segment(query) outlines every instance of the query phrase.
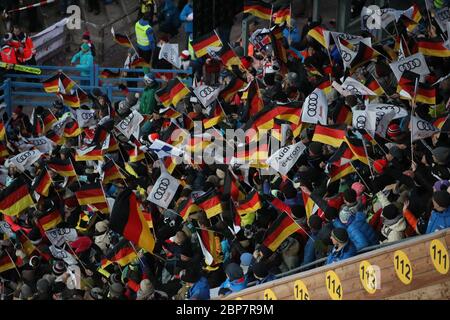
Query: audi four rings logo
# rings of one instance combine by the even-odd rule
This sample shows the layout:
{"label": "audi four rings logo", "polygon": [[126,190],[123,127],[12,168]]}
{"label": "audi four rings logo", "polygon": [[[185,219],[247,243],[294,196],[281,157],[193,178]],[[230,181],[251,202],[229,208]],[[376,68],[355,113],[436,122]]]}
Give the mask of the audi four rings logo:
{"label": "audi four rings logo", "polygon": [[163,178],[158,186],[156,193],[155,191],[154,198],[157,200],[161,200],[166,192],[170,184],[170,182],[167,178]]}
{"label": "audi four rings logo", "polygon": [[308,107],[307,112],[308,116],[313,117],[315,117],[317,113],[317,110],[318,96],[316,93],[312,92],[309,97]]}
{"label": "audi four rings logo", "polygon": [[416,125],[419,130],[424,131],[435,131],[435,129],[433,125],[427,122],[420,120],[418,120]]}
{"label": "audi four rings logo", "polygon": [[436,12],[437,15],[440,20],[444,20],[445,21],[449,19],[450,19],[450,10],[446,9],[448,10],[444,10]]}
{"label": "audi four rings logo", "polygon": [[342,50],[341,53],[342,59],[346,62],[350,62],[352,57],[351,54],[350,54],[347,52]]}
{"label": "audi four rings logo", "polygon": [[82,120],[88,120],[94,117],[94,114],[92,113],[81,113],[81,116]]}
{"label": "audi four rings logo", "polygon": [[367,118],[365,116],[361,115],[356,118],[356,125],[357,129],[364,129],[366,125]]}
{"label": "audi four rings logo", "polygon": [[47,141],[43,139],[38,139],[40,140],[35,140],[31,141],[32,144],[36,146],[39,146],[44,145],[48,142]]}
{"label": "audi four rings logo", "polygon": [[215,89],[211,87],[205,87],[204,89],[199,92],[200,97],[205,98],[207,97],[215,91]]}
{"label": "audi four rings logo", "polygon": [[387,106],[377,106],[376,109],[379,110],[393,110],[396,114],[400,113],[401,110],[400,107],[394,105],[391,105]]}
{"label": "audi four rings logo", "polygon": [[25,161],[31,156],[35,153],[34,152],[28,151],[16,157],[16,161],[19,163],[23,163]]}
{"label": "audi four rings logo", "polygon": [[357,88],[350,84],[348,84],[345,89],[346,90],[352,92],[352,93],[357,95],[361,95],[360,91]]}
{"label": "audi four rings logo", "polygon": [[128,128],[128,127],[131,122],[131,121],[134,117],[134,113],[132,113],[127,117],[119,124],[121,129],[125,129],[124,130]]}
{"label": "audi four rings logo", "polygon": [[421,65],[421,63],[420,59],[414,58],[414,59],[401,63],[403,64],[398,65],[398,70],[401,72],[413,70],[420,67]]}

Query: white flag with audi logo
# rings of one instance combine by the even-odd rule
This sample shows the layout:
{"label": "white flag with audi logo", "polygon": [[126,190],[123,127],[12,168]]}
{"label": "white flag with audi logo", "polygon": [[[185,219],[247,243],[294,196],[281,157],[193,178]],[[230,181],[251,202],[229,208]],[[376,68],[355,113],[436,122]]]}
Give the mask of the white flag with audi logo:
{"label": "white flag with audi logo", "polygon": [[[375,133],[379,134],[380,136],[384,137],[386,136],[386,132],[389,124],[395,116],[395,112],[391,110],[387,112],[383,111],[378,111],[366,110],[366,114],[371,127],[375,127]],[[372,137],[374,134],[372,131],[371,133]]]}
{"label": "white flag with audi logo", "polygon": [[179,55],[179,49],[178,44],[164,43],[160,51],[158,59],[163,59],[167,61],[180,70],[181,66],[181,59]]}
{"label": "white flag with audi logo", "polygon": [[42,153],[51,153],[51,152],[53,149],[53,142],[49,139],[47,137],[43,136],[44,137],[32,138],[28,138],[29,143],[31,144]]}
{"label": "white flag with audi logo", "polygon": [[366,110],[383,112],[387,112],[394,111],[395,114],[393,120],[405,117],[409,114],[408,113],[405,109],[395,105],[391,104],[369,104],[366,106]]}
{"label": "white flag with audi logo", "polygon": [[194,93],[197,97],[203,106],[206,107],[213,103],[218,97],[220,92],[220,88],[215,88],[210,86],[204,85],[200,85],[194,89]]}
{"label": "white flag with audi logo", "polygon": [[31,166],[41,157],[42,153],[38,150],[28,150],[8,159],[4,162],[6,167],[10,167],[11,165],[15,166],[18,170],[23,172],[24,171],[30,169]]}
{"label": "white flag with audi logo", "polygon": [[131,113],[124,119],[117,124],[116,127],[119,131],[129,139],[133,134],[136,138],[139,138],[139,127],[140,123],[144,120],[144,117],[137,111],[135,110],[134,109],[132,113]]}
{"label": "white flag with audi logo", "polygon": [[427,75],[431,72],[428,67],[423,54],[421,53],[417,53],[394,62],[389,64],[398,82],[405,71],[410,71],[420,75]]}
{"label": "white flag with audi logo", "polygon": [[427,138],[439,132],[439,128],[438,130],[434,125],[429,122],[417,117],[413,116],[412,117],[412,123],[409,124],[413,126],[409,129],[412,130],[412,139],[413,141]]}
{"label": "white flag with audi logo", "polygon": [[177,179],[172,176],[166,172],[162,172],[160,176],[152,188],[151,192],[147,198],[147,200],[157,205],[166,209],[168,208],[180,184]]}
{"label": "white flag with audi logo", "polygon": [[61,247],[64,243],[69,242],[75,241],[78,237],[76,229],[72,228],[55,228],[57,229],[52,229],[45,232],[47,237],[49,240],[54,246]]}
{"label": "white flag with audi logo", "polygon": [[353,128],[360,130],[364,129],[373,135],[375,133],[376,127],[376,121],[369,121],[369,119],[366,113],[366,110],[353,110],[352,113],[353,116],[352,120],[352,124]]}
{"label": "white flag with audi logo", "polygon": [[301,142],[296,143],[296,144],[283,147],[270,156],[265,162],[272,168],[283,175],[286,175],[297,161],[306,148],[306,146]]}
{"label": "white flag with audi logo", "polygon": [[322,90],[317,87],[306,99],[303,105],[302,114],[302,122],[315,124],[319,123],[323,125],[327,125],[328,105],[326,97]]}
{"label": "white flag with audi logo", "polygon": [[377,94],[368,88],[360,82],[351,77],[347,77],[343,83],[342,85],[342,89],[343,89],[349,93],[349,95],[353,95],[372,96],[376,96]]}
{"label": "white flag with audi logo", "polygon": [[79,125],[81,128],[88,127],[95,125],[96,121],[95,120],[95,110],[87,109],[77,109],[76,111],[76,115],[77,121]]}

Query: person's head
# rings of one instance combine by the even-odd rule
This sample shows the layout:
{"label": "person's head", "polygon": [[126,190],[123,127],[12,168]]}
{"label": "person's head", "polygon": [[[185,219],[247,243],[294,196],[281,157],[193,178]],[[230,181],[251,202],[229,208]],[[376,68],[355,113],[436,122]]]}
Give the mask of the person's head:
{"label": "person's head", "polygon": [[382,216],[384,220],[388,220],[395,221],[400,214],[400,212],[397,207],[393,204],[388,204],[390,205],[385,206],[382,211]]}
{"label": "person's head", "polygon": [[325,209],[325,211],[324,213],[326,221],[332,221],[338,217],[339,215],[339,213],[337,209],[333,207],[329,206]]}
{"label": "person's head", "polygon": [[265,278],[269,275],[269,271],[267,266],[265,263],[261,262],[258,262],[253,265],[252,270],[255,277],[257,279],[261,280]]}
{"label": "person's head", "polygon": [[231,263],[226,266],[225,271],[227,277],[230,281],[234,281],[240,279],[244,276],[242,268],[238,264],[234,263]]}
{"label": "person's head", "polygon": [[15,120],[22,114],[23,110],[23,106],[21,105],[20,105],[16,107],[12,114],[12,118]]}
{"label": "person's head", "polygon": [[88,43],[84,43],[81,45],[81,49],[83,53],[86,53],[90,51],[90,47]]}
{"label": "person's head", "polygon": [[357,200],[357,196],[356,191],[350,188],[346,190],[345,190],[343,194],[344,203],[347,205],[351,205],[355,204]]}
{"label": "person's head", "polygon": [[82,38],[82,42],[85,43],[89,43],[90,41],[90,33],[87,31],[83,33]]}
{"label": "person's head", "polygon": [[349,237],[346,229],[342,228],[336,228],[332,230],[330,238],[334,246],[340,248],[346,245],[349,239]]}
{"label": "person's head", "polygon": [[183,270],[182,270],[180,274],[180,280],[184,282],[189,285],[193,285],[195,283],[200,280],[201,276],[200,272],[195,268],[191,268]]}
{"label": "person's head", "polygon": [[182,231],[178,231],[175,236],[174,242],[178,245],[182,245],[187,239],[187,235]]}
{"label": "person's head", "polygon": [[12,29],[14,31],[12,32],[15,36],[19,36],[21,32],[21,28],[17,25],[14,25]]}
{"label": "person's head", "polygon": [[140,284],[139,289],[137,293],[137,297],[136,300],[144,300],[149,297],[153,295],[155,291],[155,289],[153,285],[149,279],[145,279],[140,282]]}
{"label": "person's head", "polygon": [[434,191],[432,198],[433,206],[436,211],[441,212],[445,211],[450,205],[450,194],[446,191],[436,191],[435,193]]}
{"label": "person's head", "polygon": [[401,136],[402,133],[399,125],[395,123],[393,123],[389,125],[387,131],[387,136],[394,141],[398,140]]}
{"label": "person's head", "polygon": [[319,142],[312,142],[309,146],[308,151],[309,149],[309,155],[312,156],[318,156],[322,155],[323,151],[323,144]]}
{"label": "person's head", "polygon": [[322,225],[322,219],[316,214],[312,215],[311,215],[308,221],[309,226],[312,231],[315,232],[319,231],[321,229]]}
{"label": "person's head", "polygon": [[144,82],[145,86],[149,87],[154,85],[155,81],[155,76],[153,74],[149,73],[144,76]]}
{"label": "person's head", "polygon": [[116,298],[116,299],[121,297],[124,291],[124,288],[122,284],[117,282],[116,282],[110,285],[109,293],[109,296],[112,298]]}
{"label": "person's head", "polygon": [[432,151],[433,159],[436,163],[441,164],[446,164],[448,161],[450,153],[450,148],[442,147],[437,147]]}

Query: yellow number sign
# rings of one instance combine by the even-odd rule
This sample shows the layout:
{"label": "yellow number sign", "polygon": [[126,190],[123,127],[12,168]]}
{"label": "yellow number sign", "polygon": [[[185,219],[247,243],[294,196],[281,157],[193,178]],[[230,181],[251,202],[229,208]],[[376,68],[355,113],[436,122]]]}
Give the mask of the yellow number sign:
{"label": "yellow number sign", "polygon": [[401,282],[407,285],[411,283],[413,278],[413,272],[411,264],[409,259],[407,255],[401,250],[397,250],[394,254],[394,267],[397,275]]}
{"label": "yellow number sign", "polygon": [[365,260],[360,263],[359,270],[360,279],[363,286],[366,291],[370,294],[374,294],[376,291],[378,284],[379,279],[377,278],[377,274],[375,268],[366,260]]}
{"label": "yellow number sign", "polygon": [[300,280],[298,280],[294,282],[294,294],[295,300],[310,300],[310,298],[309,293],[305,284]]}
{"label": "yellow number sign", "polygon": [[430,246],[430,255],[434,266],[438,272],[444,275],[448,273],[449,269],[449,257],[448,252],[445,246],[440,240],[436,239],[435,239],[431,241]]}
{"label": "yellow number sign", "polygon": [[277,298],[274,292],[270,289],[266,289],[264,292],[264,300],[277,300]]}
{"label": "yellow number sign", "polygon": [[326,287],[331,299],[336,300],[342,300],[343,295],[343,291],[341,283],[339,278],[337,274],[333,271],[328,271],[326,274],[325,283],[326,281]]}

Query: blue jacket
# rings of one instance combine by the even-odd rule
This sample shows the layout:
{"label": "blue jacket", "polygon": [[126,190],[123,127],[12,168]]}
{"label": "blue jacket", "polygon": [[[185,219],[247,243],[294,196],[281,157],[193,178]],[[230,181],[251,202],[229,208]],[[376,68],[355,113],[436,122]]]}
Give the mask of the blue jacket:
{"label": "blue jacket", "polygon": [[256,283],[257,285],[265,283],[272,281],[276,279],[276,276],[273,274],[269,273],[266,277],[260,280],[257,280]]}
{"label": "blue jacket", "polygon": [[432,211],[428,224],[426,232],[426,234],[432,233],[436,231],[437,231],[450,227],[450,207],[443,212],[438,212],[434,210]]}
{"label": "blue jacket", "polygon": [[188,299],[191,300],[209,300],[210,298],[210,289],[209,284],[207,278],[203,277],[201,277],[188,291]]}
{"label": "blue jacket", "polygon": [[289,29],[287,26],[283,31],[283,35],[286,40],[289,40],[289,34],[290,32],[291,39],[291,43],[293,44],[300,43],[301,39],[301,37],[299,31],[297,27],[293,28],[289,33]]}
{"label": "blue jacket", "polygon": [[336,262],[352,257],[356,255],[356,249],[352,242],[350,240],[342,249],[338,251],[334,248],[333,249],[329,255],[327,259],[327,263],[325,264],[330,264]]}
{"label": "blue jacket", "polygon": [[188,16],[192,13],[193,13],[193,9],[191,5],[188,4],[187,3],[180,14],[179,18],[183,23],[184,21],[184,29],[187,34],[189,34],[193,32],[193,21],[188,21],[186,20]]}
{"label": "blue jacket", "polygon": [[179,27],[179,13],[176,5],[175,5],[173,0],[166,0],[162,12],[164,14],[165,20],[170,20],[173,25],[178,25]]}
{"label": "blue jacket", "polygon": [[303,260],[302,265],[306,265],[307,264],[315,261],[316,259],[315,241],[317,238],[318,232],[312,233],[311,231],[310,237],[307,242],[304,249],[304,256]]}
{"label": "blue jacket", "polygon": [[79,51],[79,52],[75,54],[72,58],[71,63],[76,63],[79,59],[79,64],[75,65],[77,66],[75,67],[81,71],[81,76],[90,76],[90,74],[93,64],[94,60],[92,55],[90,51],[86,52]]}
{"label": "blue jacket", "polygon": [[219,288],[222,289],[222,288],[231,290],[231,292],[229,292],[225,295],[241,291],[247,287],[248,281],[246,277],[244,277],[243,281],[242,279],[231,281],[227,278],[220,286]]}
{"label": "blue jacket", "polygon": [[344,228],[348,231],[349,238],[356,248],[357,252],[364,248],[378,243],[378,238],[375,232],[371,226],[366,222],[366,218],[365,214],[361,212],[357,212],[356,214],[351,216],[347,224],[343,224],[339,219],[334,219],[333,224],[334,228]]}
{"label": "blue jacket", "polygon": [[[146,32],[146,34],[148,38],[150,44],[147,46],[142,46],[138,44],[137,43],[138,48],[139,48],[144,51],[152,51],[155,49],[156,45],[153,28],[148,28]],[[148,21],[143,19],[140,19],[139,22],[142,26],[150,25]]]}

